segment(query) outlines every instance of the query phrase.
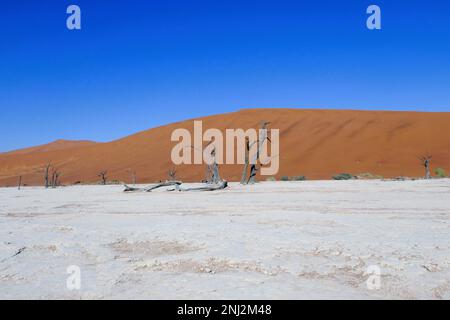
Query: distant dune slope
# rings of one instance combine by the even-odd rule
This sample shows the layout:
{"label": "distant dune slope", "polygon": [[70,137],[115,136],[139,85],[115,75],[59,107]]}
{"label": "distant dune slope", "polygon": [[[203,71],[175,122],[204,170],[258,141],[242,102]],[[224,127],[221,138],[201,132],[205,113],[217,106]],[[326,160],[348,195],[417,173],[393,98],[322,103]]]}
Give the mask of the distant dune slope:
{"label": "distant dune slope", "polygon": [[[310,179],[328,179],[337,173],[346,172],[354,174],[369,173],[386,177],[405,176],[422,176],[424,171],[416,157],[426,153],[433,155],[432,168],[441,167],[450,171],[450,113],[392,112],[378,111],[326,110],[287,109],[248,109],[237,112],[201,118],[204,129],[217,128],[223,131],[228,128],[258,128],[260,120],[272,121],[270,127],[280,129],[280,169],[276,177],[302,175]],[[170,141],[171,132],[177,128],[193,129],[193,119],[147,130],[109,143],[78,145],[68,148],[46,148],[40,147],[39,152],[18,151],[7,154],[0,154],[0,186],[17,184],[17,177],[22,174],[24,183],[31,185],[42,184],[42,169],[47,162],[51,161],[62,173],[62,182],[68,184],[78,182],[94,182],[99,180],[97,173],[102,170],[108,170],[108,180],[130,181],[129,169],[136,171],[138,182],[150,182],[166,179],[168,170],[174,167],[170,160],[170,152],[175,143]],[[200,181],[205,176],[205,167],[201,165],[183,165],[176,168],[178,178],[187,181]],[[222,177],[230,181],[240,180],[242,165],[222,165],[221,170]]]}
{"label": "distant dune slope", "polygon": [[42,152],[71,149],[71,148],[87,146],[92,145],[97,143],[93,141],[83,140],[66,140],[60,139],[53,142],[47,144],[25,148],[4,153],[4,154],[9,155],[17,155],[33,153]]}

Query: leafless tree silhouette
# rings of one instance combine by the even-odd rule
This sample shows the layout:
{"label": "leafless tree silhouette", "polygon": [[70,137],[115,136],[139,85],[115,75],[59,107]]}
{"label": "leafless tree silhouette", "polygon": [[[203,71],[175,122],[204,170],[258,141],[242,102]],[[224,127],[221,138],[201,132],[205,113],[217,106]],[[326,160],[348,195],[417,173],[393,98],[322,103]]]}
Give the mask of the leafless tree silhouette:
{"label": "leafless tree silhouette", "polygon": [[432,156],[430,155],[423,155],[425,156],[420,156],[419,159],[420,160],[422,165],[424,166],[425,170],[425,179],[431,179],[431,170],[430,165],[431,167],[431,162]]}
{"label": "leafless tree silhouette", "polygon": [[44,169],[44,178],[45,188],[49,188],[50,184],[49,175],[51,167],[52,167],[51,162],[47,163],[47,164]]}
{"label": "leafless tree silhouette", "polygon": [[169,181],[176,181],[176,171],[173,167],[172,169],[170,169],[168,173],[169,179]]}
{"label": "leafless tree silhouette", "polygon": [[[212,184],[218,184],[223,181],[222,180],[220,176],[219,170],[219,166],[217,162],[216,155],[216,147],[217,146],[213,145],[213,148],[210,153],[210,158],[206,166],[206,182]],[[212,144],[214,144],[213,140],[205,147],[207,148]]]}
{"label": "leafless tree silhouette", "polygon": [[58,169],[54,167],[52,171],[51,187],[54,188],[55,188],[60,185],[60,183],[59,178],[61,173],[58,170]]}
{"label": "leafless tree silhouette", "polygon": [[249,159],[250,145],[249,139],[246,135],[245,140],[245,160],[243,169],[242,174],[241,180],[241,184],[246,184],[247,182],[247,172],[249,163]]}
{"label": "leafless tree silhouette", "polygon": [[[176,181],[176,169],[170,169],[168,173],[170,180],[164,182],[160,182],[152,186],[144,188],[129,187],[126,184],[124,192],[150,192],[153,190],[163,187],[171,186],[175,186],[175,189],[169,190],[172,191],[176,190],[179,191],[211,191],[223,189],[227,188],[228,184],[227,181],[221,179],[219,172],[219,166],[216,159],[216,150],[215,145],[210,154],[211,158],[207,165],[207,174],[206,181],[207,183],[200,186],[188,187],[186,188],[182,187],[182,181]],[[198,149],[193,146],[188,146],[186,147],[194,149],[204,152]],[[212,142],[207,145],[211,145]]]}
{"label": "leafless tree silhouette", "polygon": [[[267,126],[271,123],[267,121],[261,121],[261,129],[257,141],[249,142],[248,143],[246,139],[246,154],[244,167],[241,180],[241,184],[254,184],[256,181],[256,176],[257,172],[260,168],[261,163],[258,165],[260,158],[261,151],[266,141],[271,142],[268,136],[268,131]],[[247,170],[249,163],[248,164],[249,158],[249,153],[251,149],[257,143],[257,149],[255,153],[252,158],[250,166],[250,172],[247,180]]]}
{"label": "leafless tree silhouette", "polygon": [[107,170],[104,170],[98,173],[98,177],[102,178],[101,179],[101,181],[102,185],[106,185],[107,179]]}

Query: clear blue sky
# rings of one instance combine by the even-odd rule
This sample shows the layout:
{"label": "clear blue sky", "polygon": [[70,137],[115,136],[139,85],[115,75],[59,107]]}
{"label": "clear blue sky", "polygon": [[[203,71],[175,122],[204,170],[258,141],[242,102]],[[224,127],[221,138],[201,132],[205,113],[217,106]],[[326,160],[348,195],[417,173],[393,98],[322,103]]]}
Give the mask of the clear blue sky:
{"label": "clear blue sky", "polygon": [[[0,137],[0,151],[44,143],[60,138],[108,141],[148,128],[193,117],[259,107],[374,109],[436,111],[450,111],[450,1],[401,0],[279,1],[223,1],[117,0],[113,1],[89,0],[1,0],[0,5]],[[376,3],[382,8],[382,31],[371,31],[366,28],[366,7]],[[82,31],[69,31],[66,27],[66,7],[71,4],[80,5],[82,12]]]}

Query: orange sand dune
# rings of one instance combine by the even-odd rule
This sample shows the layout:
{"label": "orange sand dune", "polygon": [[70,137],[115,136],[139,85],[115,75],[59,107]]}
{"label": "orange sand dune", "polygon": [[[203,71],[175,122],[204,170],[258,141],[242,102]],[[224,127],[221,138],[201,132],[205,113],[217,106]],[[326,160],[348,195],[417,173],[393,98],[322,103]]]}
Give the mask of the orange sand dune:
{"label": "orange sand dune", "polygon": [[72,148],[86,146],[95,144],[97,142],[86,140],[66,140],[60,139],[53,142],[47,144],[16,150],[4,153],[8,155],[15,155],[32,153],[59,150],[71,149]]}
{"label": "orange sand dune", "polygon": [[[271,127],[280,129],[280,169],[276,177],[286,176],[305,175],[309,179],[328,179],[333,175],[343,172],[358,174],[367,172],[385,177],[404,176],[423,176],[424,171],[416,157],[427,153],[433,155],[432,168],[441,167],[450,171],[450,113],[397,112],[375,111],[283,109],[250,109],[231,113],[201,118],[204,130],[208,128],[217,128],[223,130],[227,128],[257,128],[261,120],[271,121]],[[97,173],[102,170],[108,170],[108,180],[119,180],[127,182],[131,180],[128,169],[136,170],[138,183],[166,180],[168,169],[174,167],[170,160],[170,152],[175,143],[170,141],[171,132],[177,128],[193,129],[193,119],[148,130],[108,143],[80,145],[64,148],[41,148],[32,152],[15,152],[7,154],[0,154],[0,186],[15,185],[19,174],[23,176],[24,183],[31,185],[43,185],[42,169],[47,162],[51,161],[62,173],[62,182],[68,184],[78,182],[95,182],[99,180]],[[182,165],[177,167],[177,178],[187,181],[200,181],[205,176],[205,167],[201,165]],[[242,165],[222,165],[220,174],[229,181],[238,181],[241,175]]]}

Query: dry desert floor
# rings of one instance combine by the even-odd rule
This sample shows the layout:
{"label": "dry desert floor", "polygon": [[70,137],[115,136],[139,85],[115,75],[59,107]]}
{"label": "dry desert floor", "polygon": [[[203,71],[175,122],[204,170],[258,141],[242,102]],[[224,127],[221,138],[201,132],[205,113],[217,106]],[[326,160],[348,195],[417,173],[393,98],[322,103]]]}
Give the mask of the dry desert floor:
{"label": "dry desert floor", "polygon": [[[338,181],[264,182],[249,187],[233,183],[227,190],[208,192],[184,192],[160,190],[154,192],[125,194],[122,186],[77,186],[46,190],[41,187],[0,188],[0,299],[117,299],[356,299],[450,299],[450,179],[424,181]],[[73,290],[73,274],[67,274],[69,266],[78,266],[80,271],[80,290]],[[376,270],[380,270],[379,287],[376,276]]]}

